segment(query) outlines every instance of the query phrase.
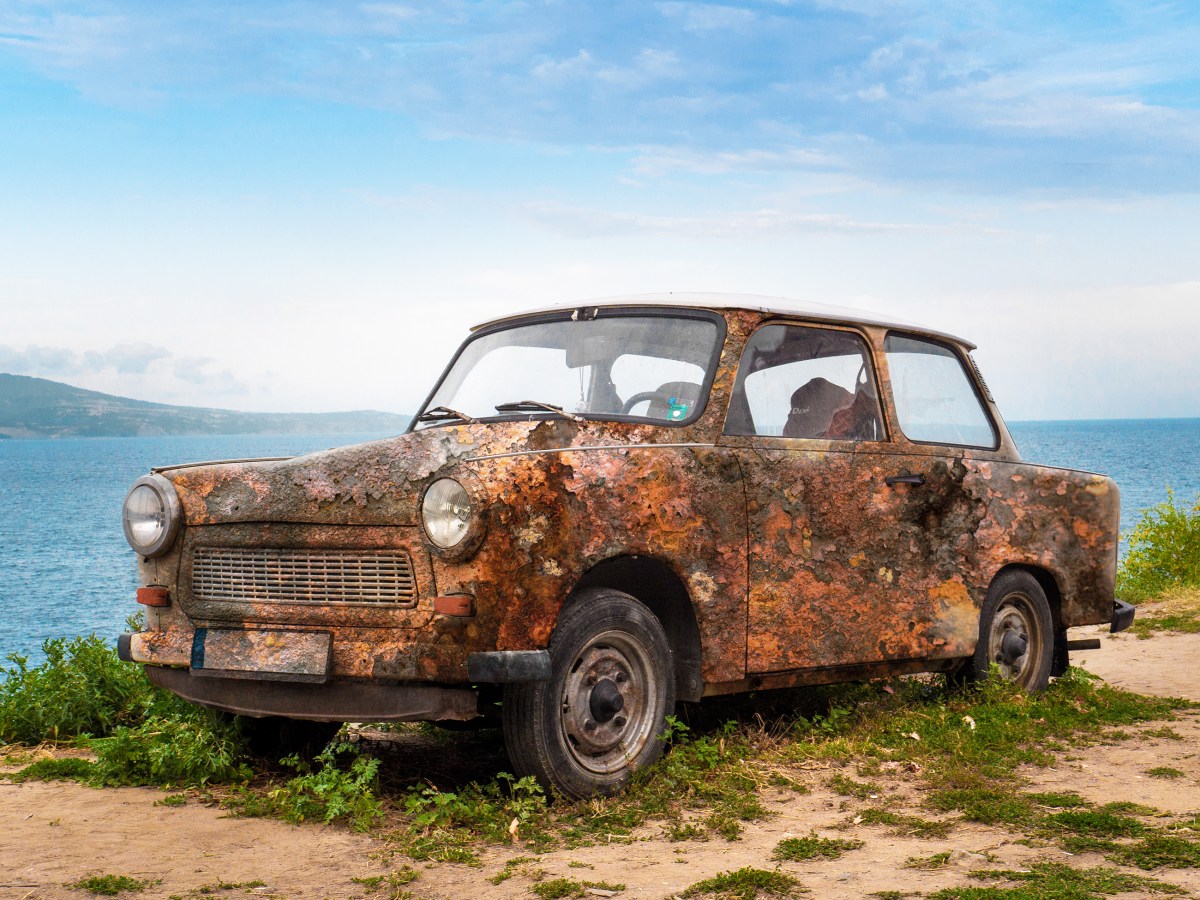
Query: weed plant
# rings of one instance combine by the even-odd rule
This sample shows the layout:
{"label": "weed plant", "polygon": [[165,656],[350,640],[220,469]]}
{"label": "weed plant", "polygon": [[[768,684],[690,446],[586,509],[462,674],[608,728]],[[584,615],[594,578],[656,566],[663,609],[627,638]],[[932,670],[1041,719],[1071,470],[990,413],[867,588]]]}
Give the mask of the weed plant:
{"label": "weed plant", "polygon": [[803,838],[788,838],[781,841],[776,845],[772,858],[778,861],[802,861],[816,859],[838,859],[848,851],[854,850],[863,846],[863,841],[855,840],[820,838],[815,833]]}
{"label": "weed plant", "polygon": [[150,886],[158,884],[157,880],[141,880],[122,875],[105,874],[87,877],[66,885],[73,889],[101,896],[116,896],[123,892],[140,893]]}
{"label": "weed plant", "polygon": [[1144,511],[1139,521],[1127,536],[1129,549],[1118,574],[1118,594],[1131,602],[1150,600],[1172,587],[1200,588],[1200,497],[1190,506],[1176,504],[1173,492],[1168,488],[1166,501]]}
{"label": "weed plant", "polygon": [[90,746],[98,758],[87,780],[96,786],[147,785],[167,787],[202,787],[212,784],[246,781],[254,774],[244,760],[244,749],[236,727],[232,722],[219,719],[210,711],[197,707],[188,707],[174,717],[152,716],[136,727],[119,727],[109,737],[90,741]]}
{"label": "weed plant", "polygon": [[[297,756],[288,757],[280,762],[298,771],[297,775],[283,784],[257,791],[243,789],[235,794],[230,803],[239,813],[252,816],[274,816],[290,822],[316,821],[326,823],[342,822],[359,831],[367,831],[383,814],[382,805],[375,792],[380,761],[360,754],[358,746],[344,742],[334,742],[327,746],[310,764]],[[340,764],[345,760],[350,761],[347,767]]]}
{"label": "weed plant", "polygon": [[784,873],[747,867],[730,872],[720,874],[692,885],[679,896],[686,898],[720,898],[724,900],[755,900],[759,897],[792,897],[801,889],[800,882],[793,877]]}

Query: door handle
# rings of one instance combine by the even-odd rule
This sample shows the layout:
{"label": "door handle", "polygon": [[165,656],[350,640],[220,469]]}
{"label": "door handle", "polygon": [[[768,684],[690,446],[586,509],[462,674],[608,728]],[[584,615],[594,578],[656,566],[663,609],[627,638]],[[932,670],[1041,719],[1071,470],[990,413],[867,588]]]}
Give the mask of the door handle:
{"label": "door handle", "polygon": [[885,477],[885,482],[889,487],[893,487],[899,484],[924,485],[925,481],[924,477],[921,473],[914,474],[907,473],[903,474]]}

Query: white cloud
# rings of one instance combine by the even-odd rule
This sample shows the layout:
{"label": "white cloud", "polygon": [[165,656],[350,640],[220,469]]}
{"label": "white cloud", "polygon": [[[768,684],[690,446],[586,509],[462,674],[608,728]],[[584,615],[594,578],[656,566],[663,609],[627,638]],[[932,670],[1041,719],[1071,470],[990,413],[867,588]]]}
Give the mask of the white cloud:
{"label": "white cloud", "polygon": [[755,22],[758,17],[752,10],[726,5],[690,2],[665,2],[657,4],[658,10],[666,17],[681,20],[685,30],[695,32],[704,32],[718,30],[743,28]]}
{"label": "white cloud", "polygon": [[530,202],[522,207],[526,215],[545,229],[564,236],[579,238],[597,238],[645,234],[657,234],[710,239],[757,239],[797,233],[871,233],[931,230],[926,225],[856,220],[851,215],[791,212],[777,209],[764,209],[703,216],[660,216],[623,212],[611,212],[547,202]]}
{"label": "white cloud", "polygon": [[808,148],[764,149],[752,149],[724,151],[710,151],[690,148],[661,146],[639,148],[632,159],[632,169],[636,176],[655,178],[675,172],[709,175],[721,175],[738,172],[787,172],[800,170],[836,168],[846,165],[844,160],[822,151]]}

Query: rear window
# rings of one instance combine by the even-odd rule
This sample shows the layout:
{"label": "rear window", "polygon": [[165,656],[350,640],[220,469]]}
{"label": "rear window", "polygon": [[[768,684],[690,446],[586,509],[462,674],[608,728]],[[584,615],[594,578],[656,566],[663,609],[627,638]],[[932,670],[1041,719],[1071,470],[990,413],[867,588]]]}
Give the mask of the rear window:
{"label": "rear window", "polygon": [[885,346],[899,426],[906,437],[912,442],[987,448],[997,447],[997,434],[959,355],[945,344],[906,335],[889,334]]}

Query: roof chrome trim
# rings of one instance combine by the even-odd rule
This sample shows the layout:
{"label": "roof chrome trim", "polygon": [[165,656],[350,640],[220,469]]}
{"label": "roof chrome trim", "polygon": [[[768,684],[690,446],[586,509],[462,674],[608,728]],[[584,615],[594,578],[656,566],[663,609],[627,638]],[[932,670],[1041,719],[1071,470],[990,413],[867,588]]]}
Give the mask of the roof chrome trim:
{"label": "roof chrome trim", "polygon": [[944,338],[973,350],[977,346],[962,337],[917,323],[885,316],[865,310],[764,295],[706,292],[667,292],[597,298],[576,303],[531,309],[498,317],[475,325],[471,332],[537,314],[593,308],[647,307],[681,307],[713,310],[746,309],[774,315],[835,323],[849,323],[891,328]]}
{"label": "roof chrome trim", "polygon": [[717,445],[710,443],[652,443],[648,444],[625,444],[565,446],[561,447],[519,451],[469,457],[463,458],[464,462],[482,461],[552,453],[594,451],[618,451],[652,449],[717,449]]}

